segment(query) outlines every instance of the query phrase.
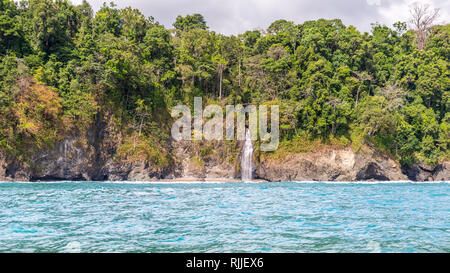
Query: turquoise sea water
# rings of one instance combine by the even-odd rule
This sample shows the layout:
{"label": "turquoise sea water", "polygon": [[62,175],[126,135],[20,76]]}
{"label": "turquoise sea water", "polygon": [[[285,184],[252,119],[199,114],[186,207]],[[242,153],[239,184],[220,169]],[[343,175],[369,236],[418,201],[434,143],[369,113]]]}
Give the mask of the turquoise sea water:
{"label": "turquoise sea water", "polygon": [[178,183],[174,184],[63,182],[59,183],[0,183],[0,252],[450,252],[450,183],[269,183]]}

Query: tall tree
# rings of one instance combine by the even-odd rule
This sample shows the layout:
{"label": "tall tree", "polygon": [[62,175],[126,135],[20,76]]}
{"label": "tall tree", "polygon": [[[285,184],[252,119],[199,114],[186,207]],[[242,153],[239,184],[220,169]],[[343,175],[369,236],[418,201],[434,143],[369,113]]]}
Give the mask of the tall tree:
{"label": "tall tree", "polygon": [[179,31],[186,31],[194,29],[200,29],[205,30],[209,29],[204,18],[201,14],[194,14],[192,15],[186,15],[185,17],[181,16],[182,15],[177,16],[175,23],[172,25]]}
{"label": "tall tree", "polygon": [[431,9],[429,4],[421,4],[416,2],[412,4],[410,11],[411,15],[410,23],[413,27],[416,33],[416,42],[419,50],[423,50],[426,45],[428,35],[431,27],[439,16],[439,9]]}

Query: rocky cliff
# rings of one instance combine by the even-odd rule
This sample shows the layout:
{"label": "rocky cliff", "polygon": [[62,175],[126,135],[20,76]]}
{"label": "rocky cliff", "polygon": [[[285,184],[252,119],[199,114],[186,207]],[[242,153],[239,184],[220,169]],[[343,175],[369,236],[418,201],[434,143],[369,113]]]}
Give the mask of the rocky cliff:
{"label": "rocky cliff", "polygon": [[163,167],[158,167],[153,165],[146,161],[130,161],[116,156],[118,149],[123,137],[118,129],[115,128],[110,116],[106,115],[97,118],[97,120],[86,132],[67,136],[65,139],[56,143],[51,147],[32,153],[30,157],[25,160],[18,160],[11,156],[7,156],[4,152],[0,152],[0,180],[9,181],[59,181],[63,180],[74,181],[99,181],[110,180],[114,181],[135,180],[145,181],[150,180],[160,179],[169,174],[169,166]]}
{"label": "rocky cliff", "polygon": [[288,155],[284,160],[268,159],[261,162],[256,171],[256,175],[271,181],[391,181],[408,180],[407,176],[403,174],[399,164],[386,156],[372,150],[356,153],[350,148],[343,148],[341,149],[323,149],[319,151]]}
{"label": "rocky cliff", "polygon": [[[137,160],[131,161],[116,157],[118,147],[122,136],[104,119],[84,134],[68,137],[64,140],[57,143],[52,147],[35,154],[28,160],[23,162],[0,153],[0,180],[9,181],[39,181],[78,180],[93,181],[101,180],[124,181],[148,181],[160,179],[175,179],[180,178],[201,179],[240,179],[239,157],[242,143],[236,142],[194,142],[188,141],[171,143],[169,156],[173,159],[170,164],[159,166],[145,160]],[[383,153],[367,147],[357,152],[353,151],[350,147],[342,148],[334,148],[328,147],[312,152],[290,154],[281,159],[268,156],[255,156],[254,178],[270,181],[397,181],[402,180],[425,181],[450,181],[450,162],[445,162],[432,167],[422,164],[411,166],[401,166]]]}

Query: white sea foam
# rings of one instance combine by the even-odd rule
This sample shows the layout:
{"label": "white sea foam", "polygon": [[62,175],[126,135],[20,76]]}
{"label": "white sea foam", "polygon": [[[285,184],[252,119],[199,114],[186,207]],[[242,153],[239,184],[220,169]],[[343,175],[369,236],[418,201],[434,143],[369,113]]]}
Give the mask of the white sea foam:
{"label": "white sea foam", "polygon": [[279,183],[284,183],[315,184],[364,184],[368,185],[379,184],[446,184],[450,183],[450,181],[429,181],[431,182],[425,181],[285,181]]}
{"label": "white sea foam", "polygon": [[231,184],[229,183],[238,184],[270,184],[287,183],[322,184],[369,184],[367,185],[376,184],[409,184],[407,183],[416,184],[449,184],[450,181],[283,181],[279,182],[263,181],[211,181],[185,181],[181,180],[177,181],[164,181],[158,180],[156,181],[51,181],[41,182],[19,181],[0,181],[0,184],[5,184],[9,183],[14,184],[50,184],[73,183],[82,184],[86,183],[115,184],[146,184],[159,185],[182,184]]}
{"label": "white sea foam", "polygon": [[63,248],[63,252],[68,253],[80,253],[81,251],[81,243],[77,241],[73,241],[69,243]]}

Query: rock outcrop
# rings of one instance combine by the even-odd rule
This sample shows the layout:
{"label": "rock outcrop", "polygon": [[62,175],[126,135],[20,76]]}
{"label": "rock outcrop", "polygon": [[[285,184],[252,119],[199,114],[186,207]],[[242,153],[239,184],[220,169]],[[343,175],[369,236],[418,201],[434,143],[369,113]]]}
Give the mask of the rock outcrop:
{"label": "rock outcrop", "polygon": [[450,181],[450,161],[446,161],[445,163],[439,164],[435,170],[434,179],[434,181]]}
{"label": "rock outcrop", "polygon": [[90,180],[90,172],[91,168],[90,164],[90,160],[92,152],[89,146],[81,144],[78,138],[70,138],[55,144],[53,148],[42,152],[33,156],[31,160],[32,163],[30,169],[30,180],[34,181],[37,180],[69,180],[73,181],[86,180]]}
{"label": "rock outcrop", "polygon": [[[35,154],[26,162],[21,162],[0,152],[0,181],[58,181],[63,180],[102,181],[106,180],[117,181],[149,181],[161,179],[173,179],[186,178],[202,180],[207,179],[240,179],[239,157],[242,143],[208,142],[172,142],[170,149],[171,163],[164,166],[153,166],[150,162],[125,160],[116,157],[120,136],[115,133],[104,120],[98,124],[84,135],[74,136],[69,137],[50,148]],[[422,164],[401,167],[397,162],[382,153],[368,147],[358,152],[354,152],[350,147],[344,148],[333,148],[329,147],[313,152],[291,154],[281,159],[268,156],[257,156],[254,178],[270,181],[398,181],[406,180],[421,181],[450,181],[450,162],[446,162],[433,166]]]}
{"label": "rock outcrop", "polygon": [[235,146],[218,142],[209,142],[197,143],[190,141],[172,142],[172,154],[175,161],[175,165],[173,170],[167,178],[173,179],[178,178],[189,178],[212,179],[218,178],[231,179],[238,177],[240,174],[238,173],[239,167],[236,163],[237,153],[234,151],[239,149],[239,144]]}
{"label": "rock outcrop", "polygon": [[169,170],[166,168],[157,167],[153,166],[147,162],[129,162],[117,161],[113,162],[112,160],[107,163],[101,171],[103,175],[106,179],[101,180],[118,181],[152,181],[165,178],[168,174]]}
{"label": "rock outcrop", "polygon": [[399,165],[391,159],[383,155],[370,150],[368,151],[356,153],[350,148],[344,148],[340,149],[326,149],[314,152],[289,155],[284,160],[278,160],[270,159],[261,161],[256,171],[257,177],[271,181],[374,181],[407,180],[407,177],[403,174]]}
{"label": "rock outcrop", "polygon": [[6,159],[2,152],[0,150],[0,179],[4,178],[6,177],[6,173],[7,165]]}
{"label": "rock outcrop", "polygon": [[24,161],[9,158],[0,153],[0,180],[9,181],[102,181],[110,180],[115,181],[146,181],[160,179],[168,175],[170,171],[170,166],[160,167],[152,166],[149,162],[143,161],[130,161],[125,159],[117,158],[116,154],[121,140],[121,136],[111,123],[108,115],[97,117],[97,121],[84,133],[76,134],[68,136],[63,140],[56,143],[51,147],[32,154],[28,160]]}
{"label": "rock outcrop", "polygon": [[406,175],[408,176],[409,180],[416,181],[450,181],[450,161],[446,161],[442,163],[432,166],[422,163],[417,164],[413,165],[408,165],[403,168]]}

